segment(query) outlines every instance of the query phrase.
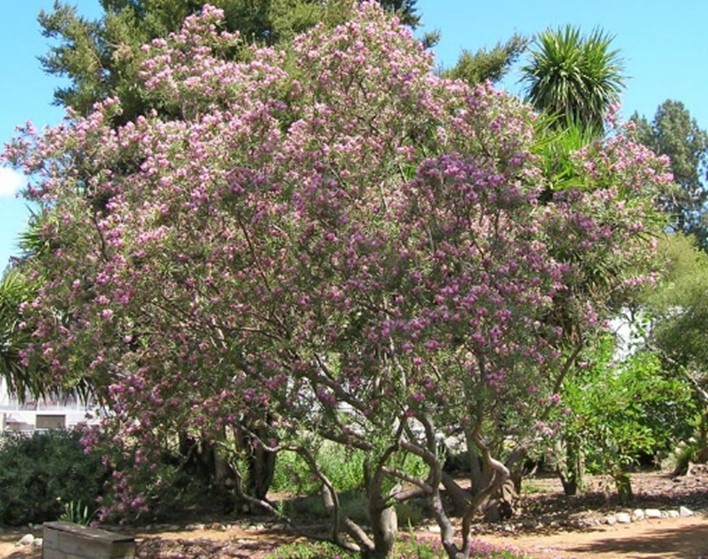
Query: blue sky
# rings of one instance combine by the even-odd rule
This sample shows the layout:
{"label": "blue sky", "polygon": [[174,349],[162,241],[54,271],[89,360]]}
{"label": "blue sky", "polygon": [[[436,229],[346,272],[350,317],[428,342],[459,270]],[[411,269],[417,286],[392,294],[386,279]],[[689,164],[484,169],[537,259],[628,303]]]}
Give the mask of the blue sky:
{"label": "blue sky", "polygon": [[[598,26],[615,36],[614,46],[622,51],[629,80],[622,100],[624,116],[636,111],[651,118],[660,103],[669,98],[683,102],[703,129],[708,129],[708,75],[705,70],[708,59],[708,34],[704,31],[708,17],[708,1],[702,0],[594,0],[417,0],[426,30],[438,29],[443,37],[436,50],[438,60],[445,65],[452,65],[462,49],[475,50],[481,47],[489,47],[517,32],[529,36],[550,26],[573,24],[589,31]],[[0,145],[14,137],[14,127],[30,119],[37,127],[58,124],[63,112],[51,104],[53,90],[61,83],[58,79],[44,75],[36,58],[46,52],[51,41],[41,36],[36,17],[41,9],[50,10],[54,0],[24,0],[7,2],[0,20],[0,67],[4,82],[0,90]],[[11,254],[17,253],[16,240],[26,221],[28,213],[24,201],[15,197],[15,192],[26,180],[9,169],[0,168],[0,271]],[[81,14],[92,17],[100,15],[98,0],[73,0]],[[513,72],[501,85],[513,92],[518,93],[518,74]]]}

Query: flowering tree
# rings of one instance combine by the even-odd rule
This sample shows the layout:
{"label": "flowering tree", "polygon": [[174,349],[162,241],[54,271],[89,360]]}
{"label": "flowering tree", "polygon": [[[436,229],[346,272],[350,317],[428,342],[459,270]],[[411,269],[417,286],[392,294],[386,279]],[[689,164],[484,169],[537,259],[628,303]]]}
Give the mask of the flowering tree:
{"label": "flowering tree", "polygon": [[[606,301],[579,287],[610,246],[618,285],[632,278],[620,274],[645,251],[643,219],[650,215],[653,189],[666,180],[661,163],[619,137],[577,154],[590,188],[559,193],[551,202],[541,199],[546,182],[534,152],[534,115],[529,108],[485,85],[476,89],[434,76],[431,57],[395,19],[389,19],[375,3],[351,4],[352,18],[331,32],[319,27],[296,39],[290,52],[254,47],[247,63],[221,57],[239,38],[220,29],[221,11],[211,8],[186,21],[182,31],[145,47],[144,84],[167,111],[143,116],[116,129],[111,124],[120,103],[109,98],[84,119],[71,114],[63,125],[37,136],[29,131],[5,153],[37,178],[26,195],[44,208],[42,233],[53,248],[30,263],[47,278],[36,299],[24,309],[26,325],[35,340],[22,355],[28,365],[40,360],[59,384],[87,378],[111,412],[103,424],[103,437],[132,463],[129,469],[116,469],[113,506],[120,511],[147,505],[134,488],[138,475],[159,484],[154,455],[185,429],[216,442],[231,461],[241,497],[267,507],[269,502],[246,487],[234,456],[247,445],[252,452],[299,451],[322,482],[335,542],[371,557],[389,557],[395,537],[395,503],[423,493],[430,498],[448,556],[469,557],[472,514],[509,475],[490,442],[498,432],[535,433],[539,406],[557,404],[558,377],[569,367],[568,330],[558,317],[571,317],[574,331],[599,329],[598,311]],[[366,452],[364,474],[371,532],[342,516],[337,491],[319,467],[311,444],[322,439]],[[440,436],[462,431],[485,468],[470,498],[464,497],[462,542],[457,542],[440,495],[443,459],[438,450]],[[413,452],[429,466],[426,477],[418,479],[396,468],[396,456]]]}

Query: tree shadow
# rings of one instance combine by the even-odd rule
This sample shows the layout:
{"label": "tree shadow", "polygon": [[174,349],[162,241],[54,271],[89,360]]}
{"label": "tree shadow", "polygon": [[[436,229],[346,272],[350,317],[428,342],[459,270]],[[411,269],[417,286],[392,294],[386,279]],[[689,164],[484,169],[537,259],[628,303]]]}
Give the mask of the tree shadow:
{"label": "tree shadow", "polygon": [[659,532],[651,534],[633,534],[623,535],[616,533],[604,540],[580,544],[565,549],[570,552],[617,554],[617,556],[629,559],[637,557],[647,558],[648,553],[651,558],[664,559],[698,559],[702,557],[708,558],[708,527],[687,526],[679,527],[666,526]]}

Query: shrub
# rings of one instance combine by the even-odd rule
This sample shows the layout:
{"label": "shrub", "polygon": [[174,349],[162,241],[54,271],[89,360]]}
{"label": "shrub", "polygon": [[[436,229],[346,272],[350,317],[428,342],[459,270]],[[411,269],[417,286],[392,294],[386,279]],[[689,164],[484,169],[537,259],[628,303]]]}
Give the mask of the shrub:
{"label": "shrub", "polygon": [[50,431],[35,433],[29,436],[20,434],[4,435],[0,447],[0,525],[20,525],[56,519],[64,512],[67,503],[82,501],[88,509],[94,509],[107,475],[98,456],[84,453],[80,440],[80,433],[76,431]]}
{"label": "shrub", "polygon": [[[317,460],[323,472],[338,490],[343,492],[363,488],[363,467],[364,453],[356,450],[348,450],[338,445],[326,443],[318,450]],[[307,495],[319,493],[320,483],[312,473],[303,458],[293,452],[280,452],[277,458],[275,474],[271,488],[275,491],[284,491],[292,494]]]}
{"label": "shrub", "polygon": [[[340,492],[346,492],[361,489],[364,485],[363,477],[365,453],[359,450],[349,449],[337,444],[326,442],[317,451],[317,462],[326,476]],[[273,491],[283,491],[291,494],[306,495],[313,495],[319,492],[320,483],[312,473],[304,460],[294,452],[280,452],[277,459],[274,477],[271,487]],[[394,465],[412,476],[424,476],[427,468],[421,459],[411,454],[402,454]]]}

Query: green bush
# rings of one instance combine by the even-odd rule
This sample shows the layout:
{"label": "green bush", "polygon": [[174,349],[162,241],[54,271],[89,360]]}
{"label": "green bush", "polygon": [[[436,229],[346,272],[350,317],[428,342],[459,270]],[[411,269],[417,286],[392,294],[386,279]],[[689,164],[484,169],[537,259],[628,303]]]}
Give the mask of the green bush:
{"label": "green bush", "polygon": [[[317,463],[329,480],[339,492],[347,492],[363,489],[364,484],[363,477],[365,453],[359,450],[351,449],[326,441],[319,449],[317,455]],[[319,493],[321,483],[311,472],[303,458],[294,452],[286,451],[278,454],[273,482],[270,490],[287,492],[291,494],[304,495],[313,495]],[[428,468],[420,458],[410,454],[399,453],[396,457],[393,465],[411,475],[419,477],[425,477]]]}
{"label": "green bush", "polygon": [[[348,449],[332,443],[324,443],[320,448],[317,455],[317,461],[323,472],[337,489],[342,492],[363,488],[363,467],[364,455],[362,451]],[[284,491],[292,494],[305,495],[312,495],[319,492],[321,484],[311,472],[303,458],[294,452],[280,452],[277,458],[275,472],[271,490],[276,491]]]}
{"label": "green bush", "polygon": [[100,495],[107,473],[98,456],[85,454],[80,441],[80,433],[73,431],[58,431],[37,432],[31,435],[7,434],[0,437],[0,524],[15,526],[57,519],[65,512],[66,504],[80,501],[92,510],[96,508],[96,499]]}

